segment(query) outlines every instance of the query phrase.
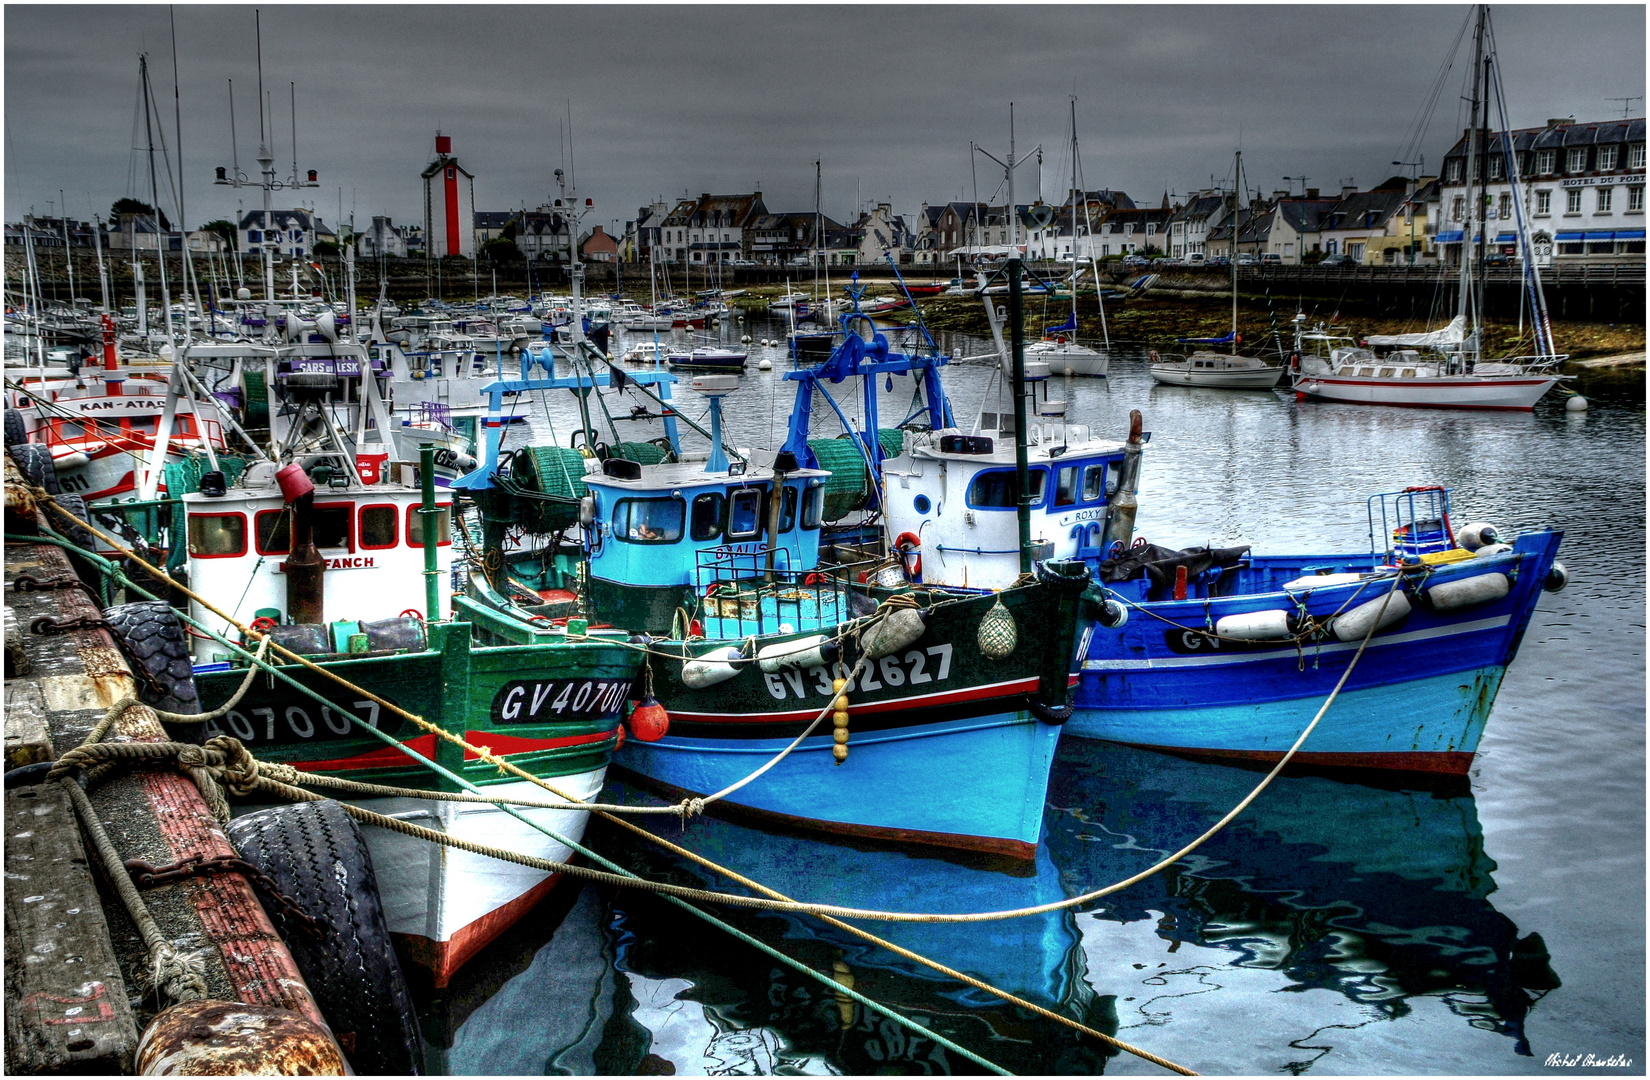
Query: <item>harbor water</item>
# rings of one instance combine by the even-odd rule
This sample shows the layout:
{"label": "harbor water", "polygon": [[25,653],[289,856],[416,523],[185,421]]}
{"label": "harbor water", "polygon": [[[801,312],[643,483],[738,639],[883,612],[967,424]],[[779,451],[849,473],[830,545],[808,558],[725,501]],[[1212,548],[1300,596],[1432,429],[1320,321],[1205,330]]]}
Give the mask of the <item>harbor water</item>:
{"label": "harbor water", "polygon": [[[1204,1073],[1494,1074],[1645,1071],[1645,415],[1642,397],[1595,401],[1587,413],[1569,413],[1555,391],[1530,414],[1476,414],[1297,402],[1286,391],[1210,391],[1154,385],[1142,349],[1118,348],[1109,379],[1054,378],[1052,396],[1070,399],[1069,419],[1121,440],[1135,408],[1152,434],[1144,459],[1137,531],[1162,546],[1252,544],[1258,553],[1368,550],[1367,497],[1424,482],[1450,486],[1454,521],[1563,528],[1569,589],[1543,597],[1499,695],[1469,778],[1451,787],[1286,773],[1215,839],[1165,872],[1077,911],[973,925],[863,924],[875,934]],[[977,1073],[981,1069],[652,895],[570,884],[467,967],[445,993],[419,1000],[431,1072],[529,1074]],[[686,823],[645,817],[661,835],[797,899],[942,914],[1016,908],[1077,895],[1141,871],[1205,830],[1248,793],[1263,773],[1065,737],[1053,768],[1038,859],[1017,874],[957,859],[764,831],[709,815]],[[713,915],[1015,1073],[1163,1072],[813,919],[724,907]],[[755,347],[741,387],[725,401],[730,442],[758,447],[782,442],[792,395],[782,348]],[[588,844],[643,876],[740,889],[612,825],[592,821]],[[577,416],[570,399],[518,403],[532,423],[512,427],[509,442],[554,436],[565,446]],[[987,392],[992,364],[974,360],[946,369],[946,386],[965,430]],[[878,387],[883,427],[908,412],[910,379]],[[720,335],[784,339],[784,327],[757,314]],[[941,343],[956,356],[985,354],[990,344],[954,335]],[[682,384],[675,395],[682,414],[699,419],[707,405]],[[833,388],[849,415],[859,416],[858,386]],[[611,778],[609,801],[649,799]],[[834,421],[815,408],[815,433],[832,434]],[[1579,1068],[1587,1056],[1623,1066]]]}

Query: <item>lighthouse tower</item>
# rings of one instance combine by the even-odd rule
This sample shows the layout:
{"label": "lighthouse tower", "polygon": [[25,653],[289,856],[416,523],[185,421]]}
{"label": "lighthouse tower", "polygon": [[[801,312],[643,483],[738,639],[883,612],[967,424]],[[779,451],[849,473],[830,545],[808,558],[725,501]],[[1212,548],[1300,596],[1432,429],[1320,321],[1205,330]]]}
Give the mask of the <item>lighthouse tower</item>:
{"label": "lighthouse tower", "polygon": [[474,233],[467,223],[473,216],[473,175],[466,171],[452,154],[451,137],[438,133],[435,138],[436,159],[421,173],[424,181],[425,235],[428,257],[437,258],[449,255],[474,256]]}

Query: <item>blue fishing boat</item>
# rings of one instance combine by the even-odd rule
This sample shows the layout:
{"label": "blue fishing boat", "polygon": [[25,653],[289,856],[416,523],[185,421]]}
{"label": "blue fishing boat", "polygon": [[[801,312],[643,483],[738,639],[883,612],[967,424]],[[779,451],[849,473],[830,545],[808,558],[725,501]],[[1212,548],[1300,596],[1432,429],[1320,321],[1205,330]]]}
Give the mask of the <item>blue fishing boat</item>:
{"label": "blue fishing boat", "polygon": [[[874,407],[853,439],[806,439],[807,416],[792,421],[795,443],[767,452],[729,450],[722,440],[722,399],[739,388],[734,375],[705,375],[692,384],[710,403],[709,458],[685,462],[673,437],[670,450],[633,442],[597,445],[591,459],[561,447],[528,447],[501,466],[497,417],[489,415],[484,466],[454,484],[479,505],[486,532],[467,591],[454,601],[484,639],[529,644],[570,616],[631,631],[651,654],[619,766],[657,790],[775,822],[903,843],[911,842],[1031,858],[1038,844],[1044,792],[1076,664],[1078,608],[1088,574],[1080,566],[1051,567],[995,590],[939,589],[914,584],[898,554],[867,554],[834,538],[824,559],[823,528],[876,499],[866,458],[883,454]],[[936,391],[939,358],[890,355],[885,340],[851,335],[827,367],[833,381],[907,376]],[[488,388],[501,412],[505,394],[556,388],[587,394],[600,388],[660,386],[660,412],[683,419],[666,405],[671,374],[657,371],[631,375],[591,357],[584,371],[499,382]],[[579,524],[579,544],[505,551],[505,533],[560,534]],[[944,429],[951,418],[942,394],[933,393],[916,415]],[[798,412],[807,413],[818,372],[799,380]]]}

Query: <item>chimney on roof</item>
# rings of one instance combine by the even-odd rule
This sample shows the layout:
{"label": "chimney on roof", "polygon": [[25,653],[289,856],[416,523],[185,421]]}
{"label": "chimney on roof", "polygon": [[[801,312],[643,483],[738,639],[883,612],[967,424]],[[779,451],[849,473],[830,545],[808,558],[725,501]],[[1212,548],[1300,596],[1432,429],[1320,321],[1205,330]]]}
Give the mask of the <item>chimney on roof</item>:
{"label": "chimney on roof", "polygon": [[1315,200],[1319,198],[1320,194],[1320,189],[1314,188],[1306,188],[1305,198],[1311,200]]}
{"label": "chimney on roof", "polygon": [[1547,127],[1562,127],[1575,125],[1576,119],[1572,116],[1565,118],[1549,118],[1547,121]]}
{"label": "chimney on roof", "polygon": [[1286,190],[1273,190],[1271,197],[1274,202],[1280,201],[1287,198],[1290,193]]}
{"label": "chimney on roof", "polygon": [[1343,185],[1341,189],[1340,196],[1343,200],[1357,193],[1356,184],[1352,185]]}

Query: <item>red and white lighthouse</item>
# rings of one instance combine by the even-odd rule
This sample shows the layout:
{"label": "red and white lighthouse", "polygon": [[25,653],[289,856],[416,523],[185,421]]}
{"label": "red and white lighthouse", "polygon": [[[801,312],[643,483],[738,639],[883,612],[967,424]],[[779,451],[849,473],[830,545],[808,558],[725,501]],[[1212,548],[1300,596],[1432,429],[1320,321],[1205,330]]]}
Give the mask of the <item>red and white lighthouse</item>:
{"label": "red and white lighthouse", "polygon": [[474,248],[474,230],[466,225],[466,212],[473,216],[473,175],[467,172],[452,153],[451,137],[438,133],[435,138],[435,160],[422,172],[425,188],[425,240],[430,257],[453,255],[473,256]]}

